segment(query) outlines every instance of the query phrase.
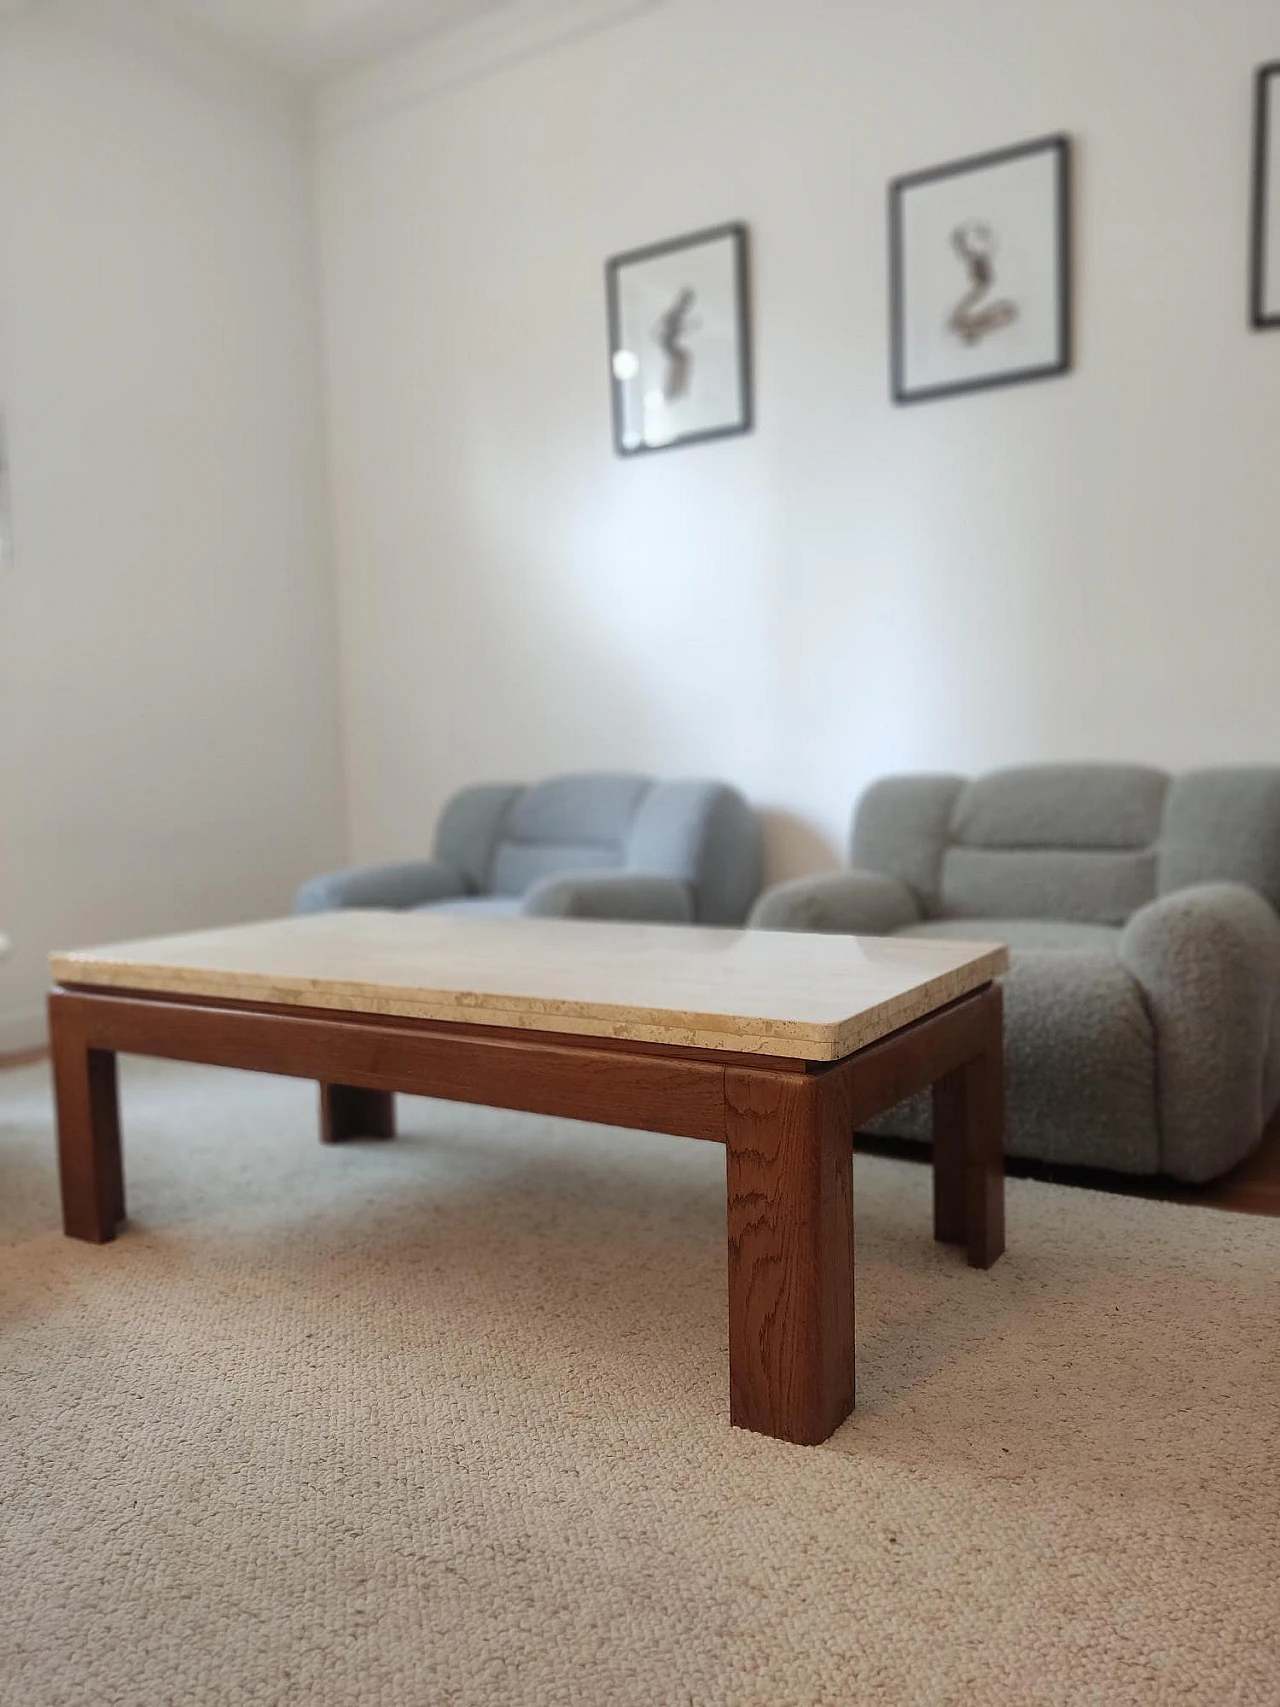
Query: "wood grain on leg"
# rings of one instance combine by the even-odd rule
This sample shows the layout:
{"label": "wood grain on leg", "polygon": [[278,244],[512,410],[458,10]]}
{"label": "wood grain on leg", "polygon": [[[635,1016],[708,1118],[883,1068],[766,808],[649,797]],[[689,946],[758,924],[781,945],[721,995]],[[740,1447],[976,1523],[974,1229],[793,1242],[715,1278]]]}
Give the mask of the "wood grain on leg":
{"label": "wood grain on leg", "polygon": [[358,1138],[390,1139],[395,1136],[394,1094],[389,1092],[341,1084],[321,1083],[319,1087],[321,1140],[325,1144],[339,1143]]}
{"label": "wood grain on leg", "polygon": [[125,1212],[115,1053],[88,1047],[76,1007],[55,993],[49,1000],[50,1033],[58,1127],[58,1149],[64,1228],[66,1235],[98,1244],[112,1240]]}
{"label": "wood grain on leg", "polygon": [[995,985],[982,997],[986,1010],[982,1050],[937,1081],[933,1088],[934,1236],[941,1241],[966,1245],[970,1266],[989,1268],[1004,1251],[1004,1079],[1001,990]]}
{"label": "wood grain on leg", "polygon": [[847,1075],[840,1070],[805,1077],[734,1069],[726,1071],[725,1094],[728,1194],[730,1413],[734,1425],[800,1444],[816,1444],[826,1439],[848,1414],[854,1403],[852,1144]]}

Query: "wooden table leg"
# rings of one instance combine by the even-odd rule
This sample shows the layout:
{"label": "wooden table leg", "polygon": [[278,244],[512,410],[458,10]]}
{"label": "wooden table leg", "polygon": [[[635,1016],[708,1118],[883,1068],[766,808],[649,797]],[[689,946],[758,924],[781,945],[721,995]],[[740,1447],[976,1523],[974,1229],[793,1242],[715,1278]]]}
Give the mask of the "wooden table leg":
{"label": "wooden table leg", "polygon": [[852,1133],[843,1072],[796,1074],[728,1069],[725,1078],[729,1276],[730,1417],[734,1425],[800,1444],[816,1444],[826,1439],[851,1411],[854,1401],[854,1336],[852,1182]]}
{"label": "wooden table leg", "polygon": [[937,1082],[933,1088],[934,1221],[937,1240],[966,1245],[969,1265],[988,1269],[1004,1252],[1004,1083],[1002,1001],[1000,987],[993,985],[983,998],[989,1011],[983,1051]]}
{"label": "wooden table leg", "polygon": [[339,1084],[320,1083],[320,1111],[321,1141],[326,1144],[345,1142],[357,1138],[389,1139],[395,1137],[394,1093]]}
{"label": "wooden table leg", "polygon": [[55,993],[49,1003],[50,1033],[58,1130],[58,1149],[64,1229],[68,1236],[97,1244],[114,1239],[118,1222],[124,1219],[125,1208],[115,1053],[88,1047],[73,1007]]}

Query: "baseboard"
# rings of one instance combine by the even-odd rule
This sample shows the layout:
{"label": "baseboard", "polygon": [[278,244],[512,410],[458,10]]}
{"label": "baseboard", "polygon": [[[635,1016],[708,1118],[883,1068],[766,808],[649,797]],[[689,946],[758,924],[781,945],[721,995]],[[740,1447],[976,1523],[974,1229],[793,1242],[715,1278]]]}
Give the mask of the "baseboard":
{"label": "baseboard", "polygon": [[47,1020],[43,1009],[25,1013],[0,1014],[0,1056],[21,1053],[44,1046],[47,1041]]}

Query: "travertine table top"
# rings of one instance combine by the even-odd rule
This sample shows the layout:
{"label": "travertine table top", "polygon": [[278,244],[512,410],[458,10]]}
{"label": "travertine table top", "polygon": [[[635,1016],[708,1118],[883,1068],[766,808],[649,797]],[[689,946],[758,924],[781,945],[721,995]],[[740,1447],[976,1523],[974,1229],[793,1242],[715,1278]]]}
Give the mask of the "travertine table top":
{"label": "travertine table top", "polygon": [[51,956],[52,976],[59,983],[402,1016],[826,1061],[841,1058],[990,981],[1008,966],[1005,947],[957,942],[521,918],[480,920],[441,913],[349,910],[173,936]]}

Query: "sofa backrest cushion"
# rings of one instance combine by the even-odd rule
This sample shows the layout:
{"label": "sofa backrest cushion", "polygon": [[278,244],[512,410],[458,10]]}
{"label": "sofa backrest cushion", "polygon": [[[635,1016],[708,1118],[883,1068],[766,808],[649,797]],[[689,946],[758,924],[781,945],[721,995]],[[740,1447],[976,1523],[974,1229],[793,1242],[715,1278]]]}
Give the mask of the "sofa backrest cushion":
{"label": "sofa backrest cushion", "polygon": [[543,878],[568,873],[615,870],[672,877],[690,886],[698,923],[741,924],[760,887],[762,858],[760,828],[756,814],[738,791],[718,781],[683,780],[657,783],[634,775],[582,774],[550,779],[532,786],[484,785],[463,790],[446,805],[435,834],[435,855],[461,873],[474,894],[521,895]]}
{"label": "sofa backrest cushion", "polygon": [[1255,888],[1280,909],[1280,766],[1205,769],[1172,778],[1150,767],[1107,764],[1060,764],[1000,770],[967,782],[951,776],[904,776],[882,779],[865,792],[855,818],[854,865],[894,875],[914,892],[928,918],[1040,918],[1119,926],[1154,897],[1197,882],[1234,881]]}
{"label": "sofa backrest cushion", "polygon": [[1169,779],[1164,772],[1146,767],[1114,764],[1051,764],[998,770],[969,781],[958,797],[952,817],[950,841],[963,847],[1014,850],[1037,849],[1128,850],[1151,848],[1159,836]]}
{"label": "sofa backrest cushion", "polygon": [[1162,772],[1143,767],[1112,765],[1048,765],[996,771],[969,782],[949,776],[894,777],[877,782],[862,799],[855,821],[854,862],[857,867],[888,872],[910,887],[928,917],[1043,918],[1111,925],[1122,923],[1156,893],[1156,850],[1168,780]]}
{"label": "sofa backrest cushion", "polygon": [[1049,919],[1118,926],[1155,896],[1156,857],[1153,850],[1126,852],[1110,850],[1052,849],[979,849],[952,846],[944,858],[941,916],[951,918],[986,918]]}
{"label": "sofa backrest cushion", "polygon": [[956,800],[942,872],[940,904],[943,917],[1041,917],[1118,926],[1156,894],[1156,844],[1169,780],[1163,772],[1135,765],[1063,764],[1000,770],[970,781]]}
{"label": "sofa backrest cushion", "polygon": [[509,807],[498,835],[488,888],[496,895],[520,895],[542,878],[556,874],[622,868],[630,830],[641,802],[654,785],[649,778],[618,774],[579,774],[549,779],[525,789]]}
{"label": "sofa backrest cushion", "polygon": [[695,921],[703,924],[740,925],[760,887],[762,858],[760,829],[756,815],[740,792],[720,782],[681,780],[655,784],[643,798],[630,828],[625,863],[629,871],[674,877],[690,884],[693,892]]}
{"label": "sofa backrest cushion", "polygon": [[1254,888],[1280,909],[1280,767],[1259,766],[1209,769],[1186,773],[1173,779],[1165,814],[1157,867],[1157,883],[1160,894],[1195,883],[1210,881],[1236,881]]}

